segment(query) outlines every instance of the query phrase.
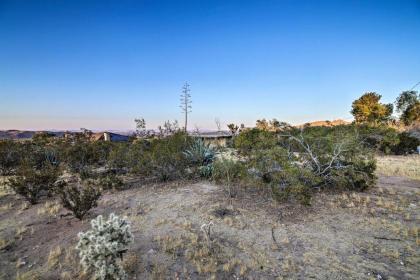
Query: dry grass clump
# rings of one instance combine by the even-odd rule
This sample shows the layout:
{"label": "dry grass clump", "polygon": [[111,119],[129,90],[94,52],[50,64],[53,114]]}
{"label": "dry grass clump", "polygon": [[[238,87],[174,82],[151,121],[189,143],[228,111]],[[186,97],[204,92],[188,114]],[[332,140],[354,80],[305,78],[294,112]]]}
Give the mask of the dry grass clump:
{"label": "dry grass clump", "polygon": [[0,197],[13,193],[11,189],[7,186],[8,177],[6,176],[0,176]]}
{"label": "dry grass clump", "polygon": [[243,275],[248,271],[248,267],[239,259],[227,253],[229,249],[222,244],[213,231],[211,227],[215,225],[211,222],[207,224],[203,224],[199,230],[188,227],[185,228],[186,233],[179,235],[168,235],[161,237],[155,239],[163,251],[171,256],[173,260],[179,260],[180,257],[185,260],[190,274],[193,271],[208,278],[205,279],[218,279],[219,276],[237,272],[238,275]]}
{"label": "dry grass clump", "polygon": [[38,209],[37,213],[40,215],[56,216],[60,210],[61,209],[61,205],[57,202],[59,201],[52,201],[54,202],[47,201],[42,207]]}
{"label": "dry grass clump", "polygon": [[412,179],[420,180],[420,155],[414,155],[410,156],[382,156],[377,158],[377,173],[387,176],[397,176],[408,177]]}
{"label": "dry grass clump", "polygon": [[42,278],[41,273],[39,271],[35,270],[31,271],[29,271],[21,274],[21,273],[18,272],[16,276],[16,280],[41,280]]}
{"label": "dry grass clump", "polygon": [[60,246],[58,246],[54,248],[49,252],[48,260],[47,263],[48,269],[51,269],[55,267],[60,264],[59,260],[62,254],[62,250]]}

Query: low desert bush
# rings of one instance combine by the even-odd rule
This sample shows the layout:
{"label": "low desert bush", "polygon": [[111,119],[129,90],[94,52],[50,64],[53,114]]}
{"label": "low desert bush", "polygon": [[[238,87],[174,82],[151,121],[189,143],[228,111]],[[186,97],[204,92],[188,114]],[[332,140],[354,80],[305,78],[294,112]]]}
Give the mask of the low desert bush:
{"label": "low desert bush", "polygon": [[232,197],[236,196],[237,192],[237,186],[240,182],[246,178],[247,174],[246,166],[242,162],[229,159],[217,159],[213,164],[212,179],[217,183],[224,184],[227,188],[228,196]]}
{"label": "low desert bush", "polygon": [[399,144],[400,140],[399,137],[399,133],[396,129],[389,127],[385,125],[377,126],[364,125],[360,125],[356,127],[360,135],[363,140],[365,146],[383,154],[392,154],[395,146]]}
{"label": "low desert bush", "polygon": [[98,185],[104,190],[117,190],[121,189],[124,185],[124,183],[122,179],[117,175],[113,173],[109,173],[104,176],[101,176],[98,181]]}
{"label": "low desert bush", "polygon": [[293,182],[292,184],[288,183],[282,186],[277,185],[272,185],[272,190],[273,198],[278,201],[284,202],[285,201],[296,201],[303,205],[310,205],[312,191],[310,187],[299,182]]}
{"label": "low desert bush", "polygon": [[382,154],[389,155],[403,155],[413,153],[415,153],[417,148],[420,144],[420,140],[412,135],[408,132],[400,132],[394,128],[385,125],[379,126],[361,125],[357,127],[358,132],[363,140],[364,145]]}
{"label": "low desert bush", "polygon": [[119,143],[115,143],[104,141],[97,141],[95,142],[90,140],[89,136],[84,136],[81,134],[74,139],[70,139],[62,143],[60,147],[61,152],[61,156],[63,160],[67,165],[71,172],[79,172],[84,169],[88,167],[96,167],[105,165],[111,152]]}
{"label": "low desert bush", "polygon": [[[363,190],[375,184],[375,161],[372,149],[366,147],[357,130],[352,126],[328,127],[305,127],[301,129],[284,126],[280,131],[274,132],[250,130],[240,133],[237,139],[241,139],[239,149],[244,157],[247,168],[244,178],[252,179],[256,183],[269,187],[274,198],[278,200],[296,200],[304,204],[309,204],[312,190],[316,188]],[[258,139],[259,143],[254,142]]]}
{"label": "low desert bush", "polygon": [[305,166],[310,168],[314,175],[319,177],[321,181],[320,187],[341,188],[361,191],[374,185],[376,180],[374,173],[376,167],[373,150],[365,146],[358,132],[343,126],[324,130],[327,132],[301,134],[288,139],[298,144],[297,150],[299,161]]}
{"label": "low desert bush", "polygon": [[404,155],[414,153],[418,152],[417,151],[417,147],[420,146],[420,140],[417,138],[410,135],[411,134],[407,132],[403,132],[398,135],[399,139],[399,143],[398,144],[393,146],[392,148],[392,152],[397,155]]}
{"label": "low desert bush", "polygon": [[19,165],[22,157],[21,146],[19,143],[9,140],[0,140],[0,175],[11,175],[13,170],[17,168]]}
{"label": "low desert bush", "polygon": [[129,154],[131,145],[128,143],[115,143],[115,144],[110,152],[108,156],[107,163],[108,167],[109,167],[116,170],[124,170],[128,168],[129,166]]}
{"label": "low desert bush", "polygon": [[61,201],[64,207],[69,210],[72,211],[75,217],[81,220],[88,212],[92,208],[97,206],[97,202],[101,195],[100,191],[96,188],[90,185],[85,186],[75,185],[67,185],[61,189],[60,193]]}
{"label": "low desert bush", "polygon": [[26,200],[32,204],[36,204],[42,194],[53,194],[55,187],[55,183],[60,175],[59,169],[53,166],[49,165],[45,165],[40,169],[36,169],[31,166],[24,165],[19,168],[16,176],[8,180],[8,184],[16,193],[23,196]]}
{"label": "low desert bush", "polygon": [[318,185],[320,183],[320,179],[309,169],[302,167],[297,157],[290,153],[285,149],[276,145],[275,147],[265,150],[254,151],[249,158],[248,165],[249,174],[254,182],[263,186],[268,186],[274,199],[278,201],[297,201],[302,204],[309,205],[311,196],[311,187]]}
{"label": "low desert bush", "polygon": [[233,141],[234,143],[234,148],[238,149],[242,154],[247,154],[254,150],[265,149],[273,147],[277,144],[277,138],[275,133],[269,131],[263,130],[256,128],[251,129],[242,131],[239,135],[235,137]]}
{"label": "low desert bush", "polygon": [[91,225],[92,229],[86,232],[79,233],[79,241],[76,248],[80,253],[81,263],[85,270],[89,270],[93,271],[96,279],[104,280],[111,279],[126,279],[127,277],[126,273],[121,265],[121,261],[124,253],[128,250],[128,246],[133,240],[133,236],[131,232],[130,226],[127,220],[119,217],[112,213],[106,222],[101,215],[91,221]]}
{"label": "low desert bush", "polygon": [[177,132],[172,135],[162,138],[153,140],[150,144],[149,149],[145,150],[143,163],[145,163],[143,170],[146,175],[150,175],[161,181],[166,181],[185,177],[188,164],[188,162],[183,152],[190,146],[191,138],[183,132]]}

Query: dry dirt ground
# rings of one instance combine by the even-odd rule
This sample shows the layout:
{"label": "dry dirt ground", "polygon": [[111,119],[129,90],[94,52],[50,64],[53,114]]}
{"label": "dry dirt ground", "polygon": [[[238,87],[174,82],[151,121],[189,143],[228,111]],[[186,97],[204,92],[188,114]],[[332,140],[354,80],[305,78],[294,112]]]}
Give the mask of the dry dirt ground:
{"label": "dry dirt ground", "polygon": [[[78,263],[78,257],[74,247],[77,242],[77,233],[88,229],[90,219],[100,214],[107,215],[112,212],[127,217],[130,221],[135,239],[124,258],[123,262],[130,279],[420,279],[420,243],[419,234],[420,204],[420,181],[401,176],[385,176],[386,169],[382,167],[377,186],[364,193],[318,193],[309,207],[275,203],[257,194],[261,191],[249,189],[240,192],[237,198],[227,199],[224,188],[208,182],[178,183],[154,185],[135,185],[128,190],[104,194],[98,205],[84,221],[77,220],[51,198],[31,207],[14,194],[3,192],[0,197],[0,279],[90,279],[88,275],[82,273]],[[408,158],[394,158],[403,164]],[[204,232],[211,222],[210,235]]]}

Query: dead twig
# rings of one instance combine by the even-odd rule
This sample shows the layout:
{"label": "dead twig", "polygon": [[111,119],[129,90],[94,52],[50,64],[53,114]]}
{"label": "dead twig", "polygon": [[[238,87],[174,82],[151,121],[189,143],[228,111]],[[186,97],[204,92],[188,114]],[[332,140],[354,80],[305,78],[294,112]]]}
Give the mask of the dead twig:
{"label": "dead twig", "polygon": [[402,241],[401,239],[395,238],[390,238],[378,236],[373,236],[374,239],[386,240],[393,241]]}

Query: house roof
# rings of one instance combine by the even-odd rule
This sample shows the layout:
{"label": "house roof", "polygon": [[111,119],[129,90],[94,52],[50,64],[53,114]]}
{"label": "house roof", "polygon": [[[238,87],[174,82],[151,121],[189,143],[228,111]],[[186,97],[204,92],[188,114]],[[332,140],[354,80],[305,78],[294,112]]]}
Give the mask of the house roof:
{"label": "house roof", "polygon": [[191,135],[192,137],[207,138],[228,138],[232,137],[232,134],[230,132],[226,131],[220,131],[218,132],[199,132],[201,133]]}

